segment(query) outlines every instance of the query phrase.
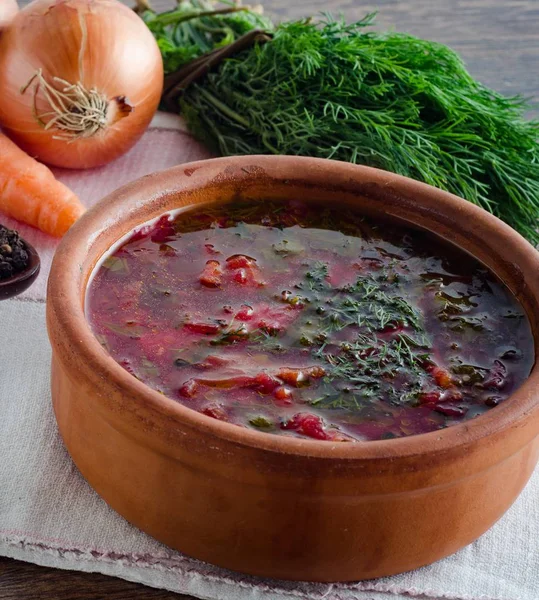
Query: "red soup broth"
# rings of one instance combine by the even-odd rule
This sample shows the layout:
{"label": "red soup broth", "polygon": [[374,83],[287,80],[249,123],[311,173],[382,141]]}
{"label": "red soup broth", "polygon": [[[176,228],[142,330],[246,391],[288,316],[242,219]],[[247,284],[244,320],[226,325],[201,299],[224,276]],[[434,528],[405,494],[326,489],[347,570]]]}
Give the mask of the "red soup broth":
{"label": "red soup broth", "polygon": [[387,439],[429,432],[480,416],[508,398],[529,375],[534,359],[533,339],[526,314],[506,287],[476,259],[430,234],[391,223],[368,219],[351,209],[329,208],[297,202],[263,202],[200,206],[172,215],[166,215],[130,234],[100,262],[89,285],[86,301],[86,316],[100,343],[123,368],[152,388],[194,410],[213,418],[265,432],[310,439],[349,442]]}

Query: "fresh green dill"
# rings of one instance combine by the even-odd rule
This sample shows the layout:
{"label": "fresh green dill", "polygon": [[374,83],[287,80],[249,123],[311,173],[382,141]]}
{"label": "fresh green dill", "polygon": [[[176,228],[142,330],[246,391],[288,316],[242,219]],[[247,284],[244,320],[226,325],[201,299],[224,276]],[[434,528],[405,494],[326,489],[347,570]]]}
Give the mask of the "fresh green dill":
{"label": "fresh green dill", "polygon": [[102,263],[101,267],[107,269],[112,272],[119,274],[129,274],[129,265],[126,259],[114,256],[110,256]]}
{"label": "fresh green dill", "polygon": [[232,323],[223,331],[218,334],[216,338],[212,339],[209,343],[213,346],[217,346],[226,345],[234,343],[238,341],[247,339],[249,335],[244,325],[242,324],[235,324],[233,320]]}
{"label": "fresh green dill", "polygon": [[[458,55],[444,45],[405,34],[370,31],[374,16],[370,15],[351,25],[328,16],[318,22],[311,19],[283,23],[275,28],[272,40],[246,49],[225,60],[182,92],[179,105],[193,134],[224,155],[251,154],[284,154],[314,156],[373,166],[413,178],[457,194],[499,216],[534,243],[539,243],[539,123],[522,118],[527,107],[522,97],[507,98],[473,80]],[[184,13],[209,10],[215,3],[194,0],[181,3],[178,10],[160,15],[145,13],[145,18],[162,51],[167,71],[172,71],[201,54],[234,40],[252,28],[272,29],[268,20],[250,11],[187,18]]]}
{"label": "fresh green dill", "polygon": [[327,279],[329,272],[328,264],[318,261],[312,265],[309,271],[305,274],[305,278],[307,283],[308,289],[312,291],[317,290],[323,289],[327,287]]}
{"label": "fresh green dill", "polygon": [[338,409],[359,411],[367,405],[367,402],[375,393],[369,394],[368,389],[364,389],[360,397],[360,395],[353,393],[334,393],[325,395],[310,401],[311,406],[326,409]]}
{"label": "fresh green dill", "polygon": [[165,72],[167,74],[174,72],[203,54],[232,43],[243,35],[254,29],[272,30],[273,26],[270,20],[262,15],[260,7],[239,6],[237,2],[223,0],[218,4],[210,0],[181,0],[175,9],[161,13],[154,12],[146,0],[137,0],[139,13],[156,39],[163,57]]}
{"label": "fresh green dill", "polygon": [[254,427],[258,429],[271,429],[275,427],[271,420],[263,416],[257,416],[249,419],[249,424]]}
{"label": "fresh green dill", "polygon": [[258,328],[249,334],[249,343],[252,347],[262,351],[274,354],[279,354],[286,351],[283,345],[279,340],[280,338],[276,332],[270,332],[262,328]]}
{"label": "fresh green dill", "polygon": [[[321,408],[356,410],[369,406],[373,399],[383,399],[395,405],[402,405],[417,401],[418,394],[422,391],[425,379],[424,361],[429,359],[429,347],[414,339],[411,344],[409,337],[401,333],[389,340],[384,340],[373,334],[359,334],[354,342],[348,344],[337,353],[325,353],[319,350],[318,357],[331,365],[328,374],[328,380],[341,379],[347,381],[347,387],[315,399],[310,403]],[[395,385],[395,380],[399,378],[399,386]]]}
{"label": "fresh green dill", "polygon": [[[339,302],[332,306],[330,315],[322,317],[322,321],[328,321],[332,323],[335,330],[354,324],[361,328],[366,327],[376,331],[381,331],[387,328],[410,327],[417,331],[420,327],[420,317],[417,310],[410,305],[405,299],[383,290],[384,281],[388,279],[388,275],[382,274],[376,278],[372,275],[358,278],[354,284],[342,288]],[[387,287],[395,291],[396,287]]]}
{"label": "fresh green dill", "polygon": [[309,265],[304,278],[311,284],[308,291],[316,295],[317,300],[310,303],[302,312],[302,324],[297,329],[297,338],[291,342],[297,346],[308,347],[314,358],[327,365],[326,381],[340,380],[346,382],[345,388],[325,394],[311,400],[312,404],[325,408],[360,410],[376,397],[397,405],[415,402],[426,381],[425,365],[430,361],[432,343],[426,333],[421,313],[407,300],[399,295],[400,287],[391,283],[394,270],[388,267],[375,274],[359,276],[353,284],[335,288],[330,283],[328,265],[318,262]]}

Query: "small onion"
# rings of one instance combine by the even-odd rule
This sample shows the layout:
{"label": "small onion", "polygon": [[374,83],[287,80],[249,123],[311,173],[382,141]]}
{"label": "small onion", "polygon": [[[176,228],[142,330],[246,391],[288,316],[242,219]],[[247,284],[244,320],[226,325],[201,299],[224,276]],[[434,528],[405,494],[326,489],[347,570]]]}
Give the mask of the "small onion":
{"label": "small onion", "polygon": [[18,6],[16,0],[0,0],[0,30],[11,22],[14,17],[18,11]]}
{"label": "small onion", "polygon": [[133,11],[115,0],[36,0],[19,12],[0,39],[0,124],[4,130],[22,149],[45,163],[68,168],[89,168],[104,164],[118,157],[131,148],[147,127],[158,106],[163,84],[163,64],[157,44],[144,23]]}

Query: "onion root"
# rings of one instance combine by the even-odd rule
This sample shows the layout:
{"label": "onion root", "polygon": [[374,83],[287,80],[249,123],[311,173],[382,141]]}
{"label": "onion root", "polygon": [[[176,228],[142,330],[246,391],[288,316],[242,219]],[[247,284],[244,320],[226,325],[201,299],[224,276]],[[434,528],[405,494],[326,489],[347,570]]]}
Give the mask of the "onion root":
{"label": "onion root", "polygon": [[[22,95],[34,84],[34,92],[33,113],[38,123],[47,130],[53,129],[59,132],[53,139],[72,141],[76,139],[92,137],[111,124],[109,114],[111,102],[101,93],[94,88],[88,89],[80,82],[72,84],[58,77],[52,78],[57,87],[47,82],[42,73],[42,69],[38,69],[28,82],[21,90]],[[111,100],[117,104],[114,121],[126,116],[132,112],[133,108],[125,96],[119,96]],[[50,108],[49,112],[39,112],[37,105],[37,99],[40,88]]]}

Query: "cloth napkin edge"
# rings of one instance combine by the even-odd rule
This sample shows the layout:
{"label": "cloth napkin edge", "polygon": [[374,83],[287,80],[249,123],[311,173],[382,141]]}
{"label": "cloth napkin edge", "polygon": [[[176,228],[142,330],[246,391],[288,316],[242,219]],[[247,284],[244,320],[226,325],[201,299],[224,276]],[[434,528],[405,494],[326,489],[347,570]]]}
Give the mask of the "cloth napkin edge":
{"label": "cloth napkin edge", "polygon": [[[152,564],[147,557],[125,556],[121,558],[107,556],[103,553],[87,549],[74,548],[64,549],[47,544],[42,541],[30,541],[23,535],[10,535],[0,531],[0,555],[9,558],[46,567],[90,573],[98,573],[158,589],[164,589],[173,593],[190,595],[201,600],[214,600],[229,587],[233,587],[237,592],[241,590],[241,595],[236,595],[234,600],[282,600],[287,597],[305,599],[310,597],[300,590],[275,590],[267,582],[264,596],[260,596],[261,589],[253,588],[246,582],[230,581],[222,577],[209,577],[190,569],[186,570],[179,565],[167,566],[162,563],[163,557],[155,557],[156,562]],[[446,594],[442,595],[424,590],[399,588],[396,584],[388,584],[378,581],[372,589],[365,588],[356,590],[363,596],[356,596],[357,600],[367,600],[364,594],[373,594],[372,600],[442,600],[505,600],[484,595],[478,596]],[[343,596],[332,586],[323,596],[324,600],[343,600]],[[175,578],[187,574],[195,575],[189,580],[184,580],[182,585],[174,585]],[[156,581],[153,581],[152,574],[155,574]],[[200,587],[211,588],[206,591]],[[163,574],[168,581],[162,580]]]}
{"label": "cloth napkin edge", "polygon": [[122,573],[118,573],[118,563],[114,562],[99,561],[94,558],[79,557],[75,559],[69,559],[61,555],[58,550],[48,550],[8,544],[0,543],[0,555],[11,559],[44,567],[53,568],[65,571],[92,573],[97,573],[107,576],[113,577],[157,589],[164,589],[173,593],[188,594],[201,600],[213,600],[213,596],[209,594],[202,595],[198,590],[180,591],[169,585],[164,585],[162,581],[154,583],[145,577],[146,569],[135,566],[122,566]]}

